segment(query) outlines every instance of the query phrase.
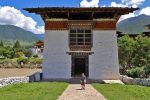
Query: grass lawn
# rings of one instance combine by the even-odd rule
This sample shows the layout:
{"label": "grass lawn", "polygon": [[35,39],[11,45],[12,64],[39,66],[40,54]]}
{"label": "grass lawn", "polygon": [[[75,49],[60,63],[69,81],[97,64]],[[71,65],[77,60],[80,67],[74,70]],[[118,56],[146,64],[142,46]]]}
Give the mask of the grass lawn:
{"label": "grass lawn", "polygon": [[109,100],[150,100],[150,87],[147,87],[135,85],[129,85],[113,84],[101,84],[95,83],[91,85],[95,86],[93,87],[96,89],[100,92]]}
{"label": "grass lawn", "polygon": [[12,85],[2,88],[0,88],[0,100],[56,100],[62,93],[66,88],[68,85],[67,83],[59,82],[60,83],[56,82],[42,82],[40,83],[30,83],[18,84]]}

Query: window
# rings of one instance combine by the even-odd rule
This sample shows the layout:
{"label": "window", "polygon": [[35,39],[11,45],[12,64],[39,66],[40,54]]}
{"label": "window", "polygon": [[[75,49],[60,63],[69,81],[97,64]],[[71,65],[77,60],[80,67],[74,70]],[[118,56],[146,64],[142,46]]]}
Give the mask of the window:
{"label": "window", "polygon": [[70,29],[69,42],[70,45],[92,45],[92,31],[88,29]]}
{"label": "window", "polygon": [[84,30],[79,29],[78,28],[77,33],[84,33]]}
{"label": "window", "polygon": [[76,30],[70,30],[70,33],[76,33]]}
{"label": "window", "polygon": [[77,34],[78,39],[79,38],[83,38],[84,36],[84,34]]}
{"label": "window", "polygon": [[71,39],[72,38],[75,38],[76,36],[76,34],[70,34]]}
{"label": "window", "polygon": [[91,33],[91,30],[85,30],[85,33]]}

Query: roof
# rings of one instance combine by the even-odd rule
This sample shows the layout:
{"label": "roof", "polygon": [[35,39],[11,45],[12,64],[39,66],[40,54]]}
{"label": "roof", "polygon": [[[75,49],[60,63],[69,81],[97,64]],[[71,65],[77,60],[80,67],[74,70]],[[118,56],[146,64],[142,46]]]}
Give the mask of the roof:
{"label": "roof", "polygon": [[114,18],[114,17],[116,18],[121,16],[122,15],[127,14],[139,9],[140,8],[129,8],[113,7],[105,7],[89,8],[83,8],[79,7],[81,8],[73,7],[46,7],[42,8],[38,7],[39,8],[24,8],[24,10],[28,11],[30,13],[35,13],[41,15],[41,18],[42,16],[43,20],[53,18],[65,18],[71,20],[90,20],[94,18]]}
{"label": "roof", "polygon": [[83,12],[81,11],[86,12],[92,12],[90,11],[99,12],[109,11],[107,12],[112,11],[114,11],[115,12],[119,10],[120,11],[126,12],[138,10],[140,8],[132,8],[124,7],[126,8],[118,7],[98,7],[90,8],[86,7],[88,8],[76,7],[45,7],[43,8],[40,7],[36,8],[25,8],[23,9],[33,13],[34,12],[39,13],[37,12],[41,12],[45,11],[43,12],[47,11],[45,12],[49,11],[48,12],[52,11],[56,12],[54,11],[62,12],[66,12],[64,11],[71,12],[76,12],[74,11]]}
{"label": "roof", "polygon": [[44,46],[44,42],[40,40],[38,40],[37,42],[36,40],[35,46]]}
{"label": "roof", "polygon": [[150,24],[144,26],[149,27],[150,27]]}

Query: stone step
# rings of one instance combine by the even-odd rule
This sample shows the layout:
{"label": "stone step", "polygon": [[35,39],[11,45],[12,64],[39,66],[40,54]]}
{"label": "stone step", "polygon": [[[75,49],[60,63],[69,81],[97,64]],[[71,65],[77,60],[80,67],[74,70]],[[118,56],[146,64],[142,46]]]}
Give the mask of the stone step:
{"label": "stone step", "polygon": [[[71,84],[80,84],[81,82],[81,77],[73,77],[75,78],[71,78],[70,81]],[[89,79],[87,77],[86,82],[87,84],[91,83]]]}
{"label": "stone step", "polygon": [[[124,84],[121,80],[91,80],[93,79],[86,78],[86,82],[87,84],[96,83],[100,83],[113,84],[113,83]],[[75,78],[71,78],[70,81],[71,84],[80,84],[81,82],[81,77],[73,77]]]}
{"label": "stone step", "polygon": [[120,84],[125,84],[120,80],[103,80],[104,83],[109,84],[117,83]]}

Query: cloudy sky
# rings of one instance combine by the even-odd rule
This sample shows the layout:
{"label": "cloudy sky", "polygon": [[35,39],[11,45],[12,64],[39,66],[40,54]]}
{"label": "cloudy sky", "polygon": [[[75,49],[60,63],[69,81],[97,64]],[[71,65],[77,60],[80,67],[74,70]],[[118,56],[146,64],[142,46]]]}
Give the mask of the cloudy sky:
{"label": "cloudy sky", "polygon": [[149,16],[150,16],[150,0],[0,0],[0,24],[3,25],[14,25],[20,27],[24,29],[32,32],[36,34],[39,34],[44,33],[44,24],[40,16],[24,11],[23,8],[42,7],[79,7],[79,5],[82,7],[135,7],[133,8],[139,7],[140,9],[140,10],[130,14],[122,16],[119,21],[123,20],[130,17],[134,17],[139,15],[141,14],[145,14]]}

